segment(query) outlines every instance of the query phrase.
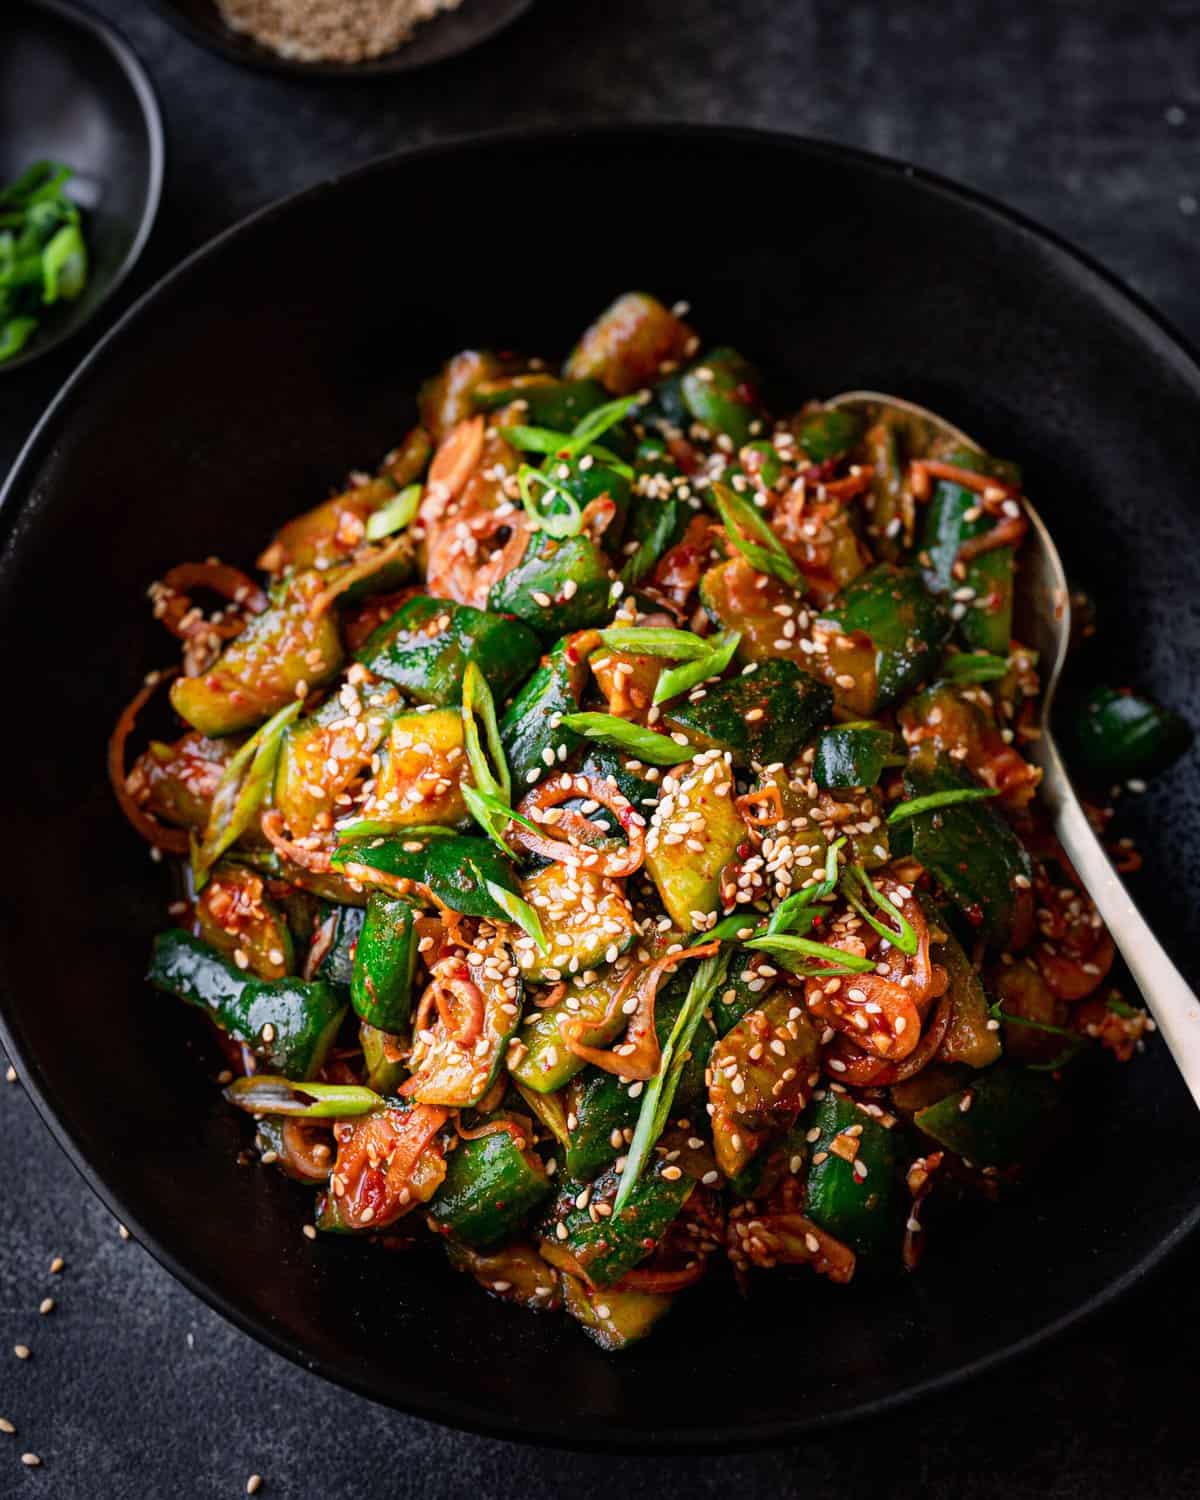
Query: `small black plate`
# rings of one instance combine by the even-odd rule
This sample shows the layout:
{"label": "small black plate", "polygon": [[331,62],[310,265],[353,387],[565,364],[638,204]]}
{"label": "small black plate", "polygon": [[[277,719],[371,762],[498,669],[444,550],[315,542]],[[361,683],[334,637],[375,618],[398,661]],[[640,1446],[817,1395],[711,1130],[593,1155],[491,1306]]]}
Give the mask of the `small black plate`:
{"label": "small black plate", "polygon": [[75,169],[68,191],[84,212],[90,271],[86,288],[76,301],[47,309],[44,322],[19,356],[0,364],[0,376],[25,367],[79,331],[125,280],[149,239],[160,201],[165,155],[162,121],[154,90],[137,56],[119,33],[91,13],[55,0],[9,0],[0,7],[0,185],[10,182],[35,161],[52,158]]}
{"label": "small black plate", "polygon": [[357,63],[309,62],[286,58],[226,25],[214,0],[156,0],[165,15],[196,42],[242,65],[293,75],[349,78],[406,73],[456,56],[489,40],[528,9],[533,0],[462,0],[459,9],[445,12],[417,26],[410,40],[388,54]]}
{"label": "small black plate", "polygon": [[[151,934],[164,925],[167,874],[120,818],[104,776],[105,739],[146,671],[178,658],[178,645],[150,619],[145,587],[175,561],[216,554],[246,564],[273,528],[394,445],[413,419],[416,386],[449,352],[467,346],[563,352],[612,295],[633,287],[688,301],[701,336],[738,347],[769,376],[774,408],[852,387],[897,391],[943,412],[995,452],[1014,456],[1075,577],[1103,603],[1106,676],[1142,685],[1200,723],[1196,540],[1200,514],[1200,365],[1150,311],[1090,263],[999,206],[919,170],[828,144],[721,128],[624,126],[513,134],[423,148],[353,172],[258,214],[174,269],[90,354],[32,436],[0,500],[0,631],[13,732],[0,739],[7,858],[0,861],[0,1036],[32,1098],[97,1193],[163,1263],[240,1326],[307,1367],[405,1411],[511,1438],[616,1450],[732,1447],[775,1442],[935,1391],[1044,1340],[1129,1287],[1200,1222],[1200,1119],[1161,1041],[1124,1068],[1104,1059],[1078,1081],[1078,1106],[1064,1150],[1025,1192],[932,1231],[922,1272],[834,1287],[811,1276],[764,1278],[745,1301],[723,1275],[686,1296],[651,1339],[620,1356],[602,1354],[564,1317],[531,1314],[488,1298],[435,1253],[395,1255],[338,1237],[303,1238],[313,1195],[274,1172],[235,1164],[250,1127],[222,1101],[195,1014],[142,983]],[[1122,812],[1148,863],[1136,895],[1189,979],[1200,977],[1194,881],[1200,854],[1200,757],[1189,756]],[[570,233],[552,253],[514,229],[512,183],[603,183],[620,214],[618,233]],[[752,206],[803,193],[803,234],[764,214],[687,224],[686,206],[713,202],[715,184]],[[411,225],[436,221],[448,202],[469,203],[480,232],[414,237]]]}

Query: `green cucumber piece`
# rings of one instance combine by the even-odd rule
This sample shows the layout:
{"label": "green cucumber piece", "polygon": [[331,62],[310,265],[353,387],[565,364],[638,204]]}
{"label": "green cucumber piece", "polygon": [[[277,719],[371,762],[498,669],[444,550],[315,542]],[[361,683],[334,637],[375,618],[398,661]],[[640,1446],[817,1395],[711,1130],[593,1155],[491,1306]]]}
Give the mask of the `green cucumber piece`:
{"label": "green cucumber piece", "polygon": [[1023,1161],[1032,1156],[1051,1123],[1061,1094],[1050,1075],[1009,1063],[1001,1063],[972,1080],[966,1087],[915,1113],[915,1123],[925,1134],[975,1166],[1007,1167]]}
{"label": "green cucumber piece", "polygon": [[686,324],[654,297],[644,293],[630,292],[618,297],[583,334],[567,361],[563,372],[567,379],[598,379],[611,395],[625,395],[657,381],[665,363],[679,361],[691,351],[693,334]]}
{"label": "green cucumber piece", "polygon": [[550,1180],[540,1159],[533,1151],[520,1148],[508,1130],[503,1128],[478,1138],[460,1140],[457,1149],[448,1155],[445,1179],[428,1206],[429,1217],[443,1231],[474,1250],[490,1246],[514,1233],[528,1214],[551,1190]]}
{"label": "green cucumber piece", "polygon": [[[805,1213],[822,1228],[860,1254],[876,1253],[893,1233],[899,1249],[902,1190],[899,1176],[897,1134],[860,1108],[849,1096],[828,1089],[812,1110],[811,1128],[820,1132],[813,1144],[806,1185]],[[833,1149],[840,1140],[857,1145],[854,1161],[846,1160]],[[857,1132],[852,1137],[843,1134],[851,1128]]]}
{"label": "green cucumber piece", "polygon": [[[658,890],[662,903],[675,925],[686,933],[703,930],[697,918],[706,918],[723,904],[721,876],[749,835],[735,804],[735,785],[727,764],[710,762],[689,762],[662,782],[663,801],[652,820],[646,843],[645,867]],[[673,830],[686,827],[686,837],[681,841],[668,842]]]}
{"label": "green cucumber piece", "polygon": [[[963,579],[954,578],[953,570],[962,542],[992,530],[997,523],[995,517],[982,511],[978,492],[950,480],[940,479],[936,484],[927,509],[921,550],[930,560],[923,574],[928,588],[943,595],[963,586],[975,590],[958,626],[967,646],[1007,656],[1011,646],[1013,602],[1014,552],[1011,547],[997,548],[965,562]],[[959,449],[948,455],[948,461],[973,473],[988,474],[995,468],[988,456],[969,449]]]}
{"label": "green cucumber piece", "polygon": [[868,788],[876,786],[894,748],[894,737],[891,731],[875,728],[835,727],[823,731],[817,740],[813,764],[813,780],[823,789]]}
{"label": "green cucumber piece", "polygon": [[394,1095],[407,1075],[405,1060],[408,1050],[407,1043],[364,1022],[360,1024],[359,1033],[366,1072],[366,1086],[382,1096]]}
{"label": "green cucumber piece", "polygon": [[[696,1184],[685,1172],[668,1179],[662,1172],[670,1167],[658,1155],[640,1177],[621,1213],[593,1218],[586,1207],[580,1208],[577,1202],[587,1184],[576,1180],[564,1180],[542,1231],[549,1244],[562,1246],[595,1287],[607,1287],[648,1256],[680,1211]],[[620,1175],[611,1169],[591,1183],[588,1205],[607,1203],[611,1207],[620,1184]],[[567,1230],[565,1239],[557,1232],[560,1224]]]}
{"label": "green cucumber piece", "polygon": [[518,957],[525,978],[536,983],[582,974],[611,963],[629,948],[637,932],[632,910],[619,884],[580,867],[567,867],[554,862],[521,881],[524,898],[538,913],[547,942],[547,952],[523,948]]}
{"label": "green cucumber piece", "polygon": [[874,649],[876,679],[875,708],[888,706],[929,678],[937,668],[941,649],[950,633],[951,619],[943,603],[927,591],[915,570],[882,563],[856,577],[822,618],[836,625],[846,636],[860,632],[869,638]]}
{"label": "green cucumber piece", "polygon": [[685,733],[692,742],[703,748],[714,747],[729,751],[737,767],[789,762],[831,716],[834,698],[831,689],[784,659],[762,661],[754,672],[708,685],[702,698],[675,703],[663,717],[667,728]]}
{"label": "green cucumber piece", "polygon": [[[1029,854],[1006,820],[984,799],[938,807],[893,825],[890,830],[893,854],[910,855],[934,875],[974,929],[991,948],[1019,949],[1027,939],[1032,921],[1032,894],[1033,865]],[[922,757],[910,762],[904,774],[905,797],[910,800],[937,792],[973,788],[979,784],[947,758]]]}
{"label": "green cucumber piece", "polygon": [[156,936],[147,978],[154,987],[204,1011],[227,1035],[251,1048],[266,1065],[264,1070],[300,1081],[317,1074],[346,1011],[336,989],[323,982],[289,978],[272,981],[252,980],[189,933],[174,928]]}
{"label": "green cucumber piece", "polygon": [[1133,691],[1101,685],[1088,692],[1074,715],[1066,738],[1071,765],[1088,776],[1111,781],[1148,776],[1163,770],[1188,750],[1194,737],[1191,728],[1178,714]]}
{"label": "green cucumber piece", "polygon": [[415,902],[374,890],[368,899],[365,917],[354,955],[351,988],[351,1005],[362,1021],[381,1031],[399,1033],[407,1026],[412,1008],[412,996],[418,937],[415,922],[421,908]]}
{"label": "green cucumber piece", "polygon": [[[569,1138],[565,1166],[569,1176],[589,1180],[623,1150],[637,1122],[641,1106],[639,1097],[631,1097],[628,1086],[618,1077],[589,1064],[567,1087]],[[705,1070],[717,1035],[706,1020],[698,1029],[678,1085],[671,1114],[677,1120],[699,1105],[705,1094]],[[655,1028],[660,1046],[665,1045],[689,990],[691,977],[687,971],[675,974],[660,991],[656,1001]],[[623,1138],[622,1143],[614,1145],[614,1133]]]}
{"label": "green cucumber piece", "polygon": [[308,691],[323,685],[338,673],[343,654],[335,612],[329,610],[313,618],[308,606],[324,585],[316,570],[298,574],[280,590],[264,613],[251,616],[244,629],[232,639],[212,666],[196,676],[179,676],[172,682],[169,694],[172,706],[191,726],[205,736],[217,737],[253,728],[295,701],[299,684],[304,683]]}
{"label": "green cucumber piece", "polygon": [[763,414],[759,403],[757,372],[741,354],[731,348],[719,348],[711,351],[683,374],[680,388],[683,401],[691,417],[713,433],[725,435],[738,447],[747,442]]}
{"label": "green cucumber piece", "polygon": [[840,408],[820,410],[794,419],[792,426],[800,444],[810,461],[817,464],[839,457],[854,448],[861,436],[863,428],[862,418],[856,413]]}
{"label": "green cucumber piece", "polygon": [[600,640],[588,631],[563,637],[542,660],[534,672],[519,690],[499,722],[500,736],[516,796],[527,786],[537,781],[550,767],[559,764],[558,747],[566,745],[568,753],[582,742],[579,736],[557,722],[563,715],[579,710],[587,681],[587,657]]}
{"label": "green cucumber piece", "polygon": [[[583,534],[559,540],[543,533],[532,539],[521,562],[493,585],[487,602],[494,618],[502,615],[524,623],[519,628],[534,632],[544,641],[603,623],[610,613],[609,601],[612,579],[606,556],[589,536]],[[520,675],[524,676],[533,665],[530,661]]]}
{"label": "green cucumber piece", "polygon": [[523,425],[540,427],[569,434],[582,418],[608,400],[608,394],[598,382],[592,379],[560,380],[541,374],[514,376],[487,382],[474,388],[470,397],[476,410],[487,411],[500,410],[519,400],[525,405],[520,419]]}
{"label": "green cucumber piece", "polygon": [[327,945],[312,977],[348,989],[352,980],[355,949],[365,920],[365,908],[337,906],[323,919],[313,940]]}
{"label": "green cucumber piece", "polygon": [[444,706],[461,703],[462,681],[468,660],[475,662],[498,703],[534,669],[541,650],[537,637],[525,625],[490,612],[426,596],[410,598],[368,638],[356,657],[372,672],[406,691],[416,701]]}
{"label": "green cucumber piece", "polygon": [[562,1276],[564,1308],[580,1325],[589,1338],[606,1352],[618,1352],[644,1338],[672,1306],[675,1298],[670,1295],[608,1289],[601,1291],[590,1288],[578,1278],[563,1271]]}
{"label": "green cucumber piece", "polygon": [[413,837],[388,835],[354,840],[339,846],[330,860],[336,870],[350,864],[362,864],[388,875],[424,884],[448,907],[463,914],[505,922],[510,919],[486,888],[488,880],[515,894],[520,894],[512,864],[487,839],[456,835]]}

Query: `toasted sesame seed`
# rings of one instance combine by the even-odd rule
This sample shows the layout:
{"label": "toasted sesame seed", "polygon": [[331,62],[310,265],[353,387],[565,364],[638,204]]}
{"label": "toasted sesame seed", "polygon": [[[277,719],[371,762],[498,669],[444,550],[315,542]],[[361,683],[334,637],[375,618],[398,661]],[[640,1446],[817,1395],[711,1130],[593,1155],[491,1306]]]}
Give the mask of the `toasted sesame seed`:
{"label": "toasted sesame seed", "polygon": [[302,1231],[305,1237],[310,1240],[315,1240],[317,1233],[315,1226],[311,1224],[304,1224]]}
{"label": "toasted sesame seed", "polygon": [[45,1297],[39,1305],[39,1313],[42,1315],[47,1315],[53,1310],[56,1304],[54,1299],[50,1297]]}
{"label": "toasted sesame seed", "polygon": [[28,1360],[31,1356],[31,1351],[28,1346],[19,1343],[14,1346],[14,1353],[17,1358],[23,1360]]}
{"label": "toasted sesame seed", "polygon": [[17,1080],[16,1068],[10,1065],[6,1070],[5,1079],[10,1084],[15,1084]]}
{"label": "toasted sesame seed", "polygon": [[16,1429],[13,1423],[7,1419],[0,1417],[0,1432],[11,1435],[16,1433]]}
{"label": "toasted sesame seed", "polygon": [[245,1492],[250,1495],[256,1494],[261,1489],[263,1482],[259,1474],[255,1473],[250,1475],[246,1482]]}
{"label": "toasted sesame seed", "polygon": [[21,1455],[21,1463],[27,1467],[36,1467],[40,1466],[42,1461],[37,1454],[30,1452],[26,1452]]}

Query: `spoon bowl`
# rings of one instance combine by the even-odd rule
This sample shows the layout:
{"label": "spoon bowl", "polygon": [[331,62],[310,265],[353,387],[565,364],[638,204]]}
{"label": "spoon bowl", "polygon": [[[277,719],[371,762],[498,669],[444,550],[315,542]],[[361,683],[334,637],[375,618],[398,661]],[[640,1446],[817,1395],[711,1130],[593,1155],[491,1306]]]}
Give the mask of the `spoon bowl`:
{"label": "spoon bowl", "polygon": [[[1096,905],[1126,963],[1198,1107],[1200,1103],[1200,1000],[1184,979],[1132,901],[1094,831],[1073,788],[1053,736],[1050,712],[1069,646],[1071,630],[1070,594],[1062,561],[1047,527],[1031,502],[1023,495],[1021,502],[1029,522],[1017,569],[1014,611],[1019,637],[1037,653],[1042,676],[1041,718],[1037,737],[1030,742],[1030,756],[1043,772],[1039,793],[1050,813],[1059,842]],[[985,451],[966,433],[927,408],[877,391],[851,391],[834,396],[825,405],[857,412],[870,422],[886,411],[897,413],[909,428],[920,431],[926,442],[932,434],[981,454]]]}

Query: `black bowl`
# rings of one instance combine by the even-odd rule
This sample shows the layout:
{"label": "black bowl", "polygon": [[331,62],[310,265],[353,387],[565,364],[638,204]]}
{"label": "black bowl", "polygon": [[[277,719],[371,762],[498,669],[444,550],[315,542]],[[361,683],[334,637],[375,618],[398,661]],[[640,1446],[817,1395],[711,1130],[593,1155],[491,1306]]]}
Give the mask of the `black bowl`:
{"label": "black bowl", "polygon": [[19,356],[0,364],[0,375],[18,370],[61,344],[86,324],[128,276],[149,238],[158,209],[164,168],[164,135],[154,90],[134,51],[115,29],[85,10],[53,0],[12,0],[0,9],[0,186],[40,159],[53,159],[71,166],[76,174],[66,189],[84,212],[90,267],[87,287],[75,302],[50,307],[37,332]]}
{"label": "black bowl", "polygon": [[303,60],[285,57],[226,25],[215,0],[157,0],[160,10],[191,39],[236,63],[272,72],[332,78],[379,76],[405,73],[455,57],[491,39],[528,9],[533,0],[463,0],[459,9],[442,13],[416,27],[410,40],[388,54],[354,63]]}
{"label": "black bowl", "polygon": [[[728,1446],[778,1440],[929,1391],[1044,1339],[1138,1278],[1200,1218],[1200,1127],[1164,1049],[1083,1079],[1077,1129],[1064,1155],[1028,1192],[935,1238],[923,1275],[835,1289],[812,1278],[776,1279],[745,1303],[723,1282],[691,1294],[648,1343],[619,1358],[600,1353],[567,1321],[498,1305],[432,1258],[301,1236],[306,1195],[273,1173],[234,1164],[247,1132],[210,1083],[215,1066],[188,1012],[142,985],[149,936],[163,923],[165,877],[115,811],[102,773],[105,734],[146,670],[173,659],[172,642],[149,623],[144,588],[172,562],[217,553],[246,562],[274,525],[386,450],[411,421],[415,384],[451,350],[474,343],[560,352],[609,297],[631,285],[690,300],[700,328],[754,356],[788,398],[863,386],[902,392],[945,412],[995,450],[1020,457],[1039,506],[1118,624],[1111,670],[1143,681],[1200,719],[1195,533],[1200,447],[1200,369],[1155,317],[1095,268],[1005,210],[912,169],[833,146],[724,129],[632,128],[497,137],[394,157],[263,212],[192,258],[133,310],[87,360],[32,437],[4,493],[0,631],[8,642],[7,857],[0,865],[0,969],[6,1046],[56,1135],[99,1194],[172,1271],[241,1326],[303,1364],[401,1409],[506,1437],[602,1447]],[[1200,784],[1194,760],[1145,800],[1155,924],[1195,980],[1196,946],[1186,944],[1200,834]],[[580,204],[555,237],[519,232],[511,181],[607,183],[603,205]],[[471,203],[474,230],[425,245],[407,231],[414,221],[440,222],[448,199]],[[799,198],[808,205],[802,225],[754,208]]]}

